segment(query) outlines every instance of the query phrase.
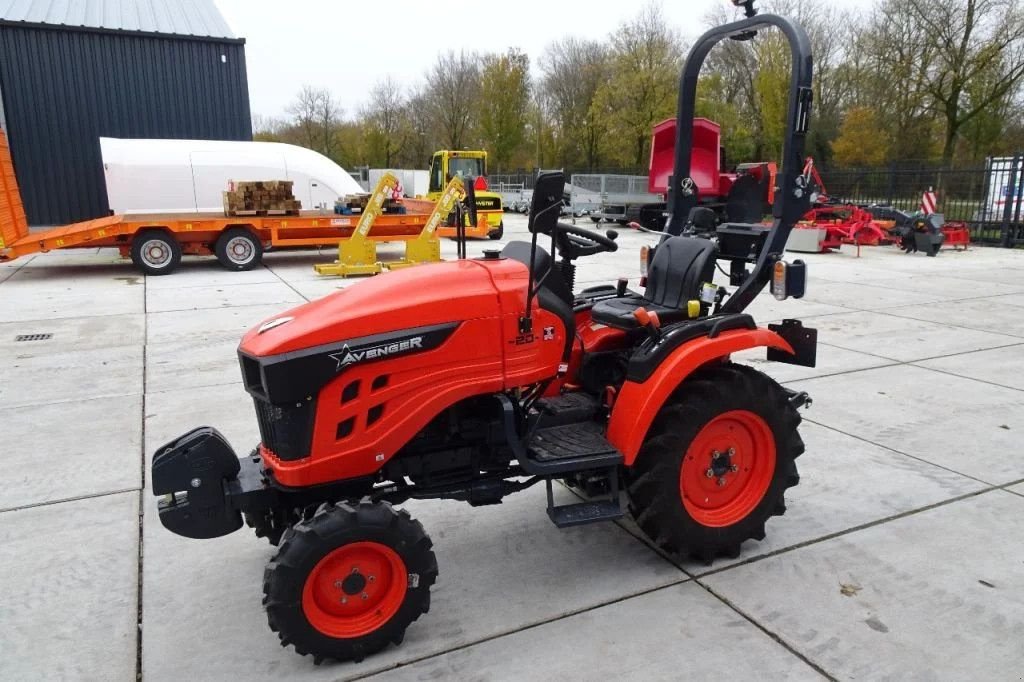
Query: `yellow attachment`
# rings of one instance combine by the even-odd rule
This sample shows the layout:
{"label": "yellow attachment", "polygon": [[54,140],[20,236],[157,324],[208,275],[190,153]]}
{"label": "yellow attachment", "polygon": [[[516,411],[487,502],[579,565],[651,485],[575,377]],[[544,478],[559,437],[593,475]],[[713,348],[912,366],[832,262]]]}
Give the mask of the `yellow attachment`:
{"label": "yellow attachment", "polygon": [[313,265],[317,274],[341,276],[376,274],[384,270],[377,258],[375,241],[367,238],[374,222],[383,212],[383,204],[399,182],[393,173],[387,172],[382,175],[362,212],[358,223],[350,238],[339,243],[338,250],[338,258],[334,263]]}
{"label": "yellow attachment", "polygon": [[436,233],[439,226],[453,210],[456,203],[465,196],[465,189],[461,180],[456,177],[450,181],[440,196],[425,224],[423,229],[415,239],[406,242],[406,256],[402,260],[388,263],[387,267],[391,269],[400,268],[427,262],[437,262],[441,260],[439,239]]}
{"label": "yellow attachment", "polygon": [[689,300],[687,303],[687,311],[688,317],[692,319],[700,316],[701,310],[701,302],[698,300]]}

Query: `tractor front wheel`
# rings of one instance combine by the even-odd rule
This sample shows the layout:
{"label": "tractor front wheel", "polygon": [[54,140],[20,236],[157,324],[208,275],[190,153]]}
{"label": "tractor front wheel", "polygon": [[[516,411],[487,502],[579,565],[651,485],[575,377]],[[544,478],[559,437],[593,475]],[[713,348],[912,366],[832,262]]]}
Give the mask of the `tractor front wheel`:
{"label": "tractor front wheel", "polygon": [[300,655],[312,654],[317,664],[326,658],[357,661],[386,647],[389,643],[400,644],[407,627],[430,608],[430,588],[439,574],[431,542],[420,523],[413,520],[407,512],[395,510],[390,504],[365,501],[357,503],[323,504],[310,519],[299,522],[284,532],[277,555],[269,562],[264,575],[264,601],[271,629],[278,633],[283,646],[292,645]]}
{"label": "tractor front wheel", "polygon": [[727,364],[699,372],[685,382],[663,407],[654,422],[629,473],[630,509],[639,526],[657,546],[671,554],[694,557],[710,563],[716,556],[738,556],[742,542],[748,539],[764,539],[764,525],[771,516],[785,513],[784,491],[800,482],[794,459],[805,450],[797,429],[801,419],[784,390],[768,376],[744,366]]}

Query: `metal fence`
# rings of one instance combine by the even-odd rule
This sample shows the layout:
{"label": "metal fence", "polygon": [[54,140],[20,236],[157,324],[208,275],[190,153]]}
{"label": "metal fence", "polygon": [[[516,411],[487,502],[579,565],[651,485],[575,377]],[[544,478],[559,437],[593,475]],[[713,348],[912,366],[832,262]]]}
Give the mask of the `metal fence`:
{"label": "metal fence", "polygon": [[[600,210],[603,206],[608,205],[657,202],[661,200],[660,195],[648,193],[648,177],[644,175],[613,173],[566,173],[569,183],[567,189],[570,211],[576,216]],[[506,205],[516,210],[529,201],[536,178],[543,170],[515,173],[493,174],[488,178],[491,189],[502,194]]]}
{"label": "metal fence", "polygon": [[829,197],[850,203],[888,205],[906,212],[914,212],[920,209],[923,192],[933,188],[939,196],[939,209],[948,221],[962,221],[968,224],[973,242],[1008,247],[1024,246],[1021,199],[1024,194],[1024,154],[989,159],[984,165],[971,168],[922,168],[844,169],[830,170],[823,173]]}

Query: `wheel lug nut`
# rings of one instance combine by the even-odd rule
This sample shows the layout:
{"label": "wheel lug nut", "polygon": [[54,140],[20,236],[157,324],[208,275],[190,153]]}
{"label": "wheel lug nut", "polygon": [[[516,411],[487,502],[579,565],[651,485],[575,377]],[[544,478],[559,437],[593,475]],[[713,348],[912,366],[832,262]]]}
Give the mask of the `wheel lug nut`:
{"label": "wheel lug nut", "polygon": [[721,457],[721,453],[717,451],[713,451],[712,456],[713,460],[717,460]]}
{"label": "wheel lug nut", "polygon": [[736,465],[731,465],[730,467],[730,471],[733,472],[737,472],[738,470],[738,466]]}
{"label": "wheel lug nut", "polygon": [[731,447],[730,447],[728,451],[728,455],[731,456],[735,455],[735,449]]}
{"label": "wheel lug nut", "polygon": [[375,580],[375,576],[371,575],[367,577],[369,582],[374,582]]}
{"label": "wheel lug nut", "polygon": [[706,477],[710,479],[714,477],[714,473],[713,469],[709,468],[708,468],[705,473]]}
{"label": "wheel lug nut", "polygon": [[359,571],[358,567],[353,567],[352,572],[352,574],[358,574],[359,572]]}
{"label": "wheel lug nut", "polygon": [[364,592],[361,595],[361,599],[364,600],[368,599],[368,594]]}
{"label": "wheel lug nut", "polygon": [[348,598],[344,596],[340,599],[340,603],[344,605],[345,604],[347,604],[348,599],[346,599]]}
{"label": "wheel lug nut", "polygon": [[724,477],[720,477],[717,482],[718,487],[724,487],[726,484],[726,480]]}

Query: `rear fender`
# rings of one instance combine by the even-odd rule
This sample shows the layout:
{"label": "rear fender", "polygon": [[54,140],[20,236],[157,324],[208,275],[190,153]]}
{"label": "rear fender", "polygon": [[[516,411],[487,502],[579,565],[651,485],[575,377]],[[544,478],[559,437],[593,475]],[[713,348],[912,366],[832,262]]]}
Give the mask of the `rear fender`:
{"label": "rear fender", "polygon": [[671,394],[691,375],[700,368],[713,362],[727,360],[731,354],[756,347],[767,347],[790,354],[794,353],[792,346],[777,333],[765,328],[728,330],[712,338],[705,336],[684,343],[667,356],[645,380],[637,381],[627,378],[617,396],[609,421],[608,440],[623,453],[625,465],[631,466],[636,458],[642,443],[656,415]]}

